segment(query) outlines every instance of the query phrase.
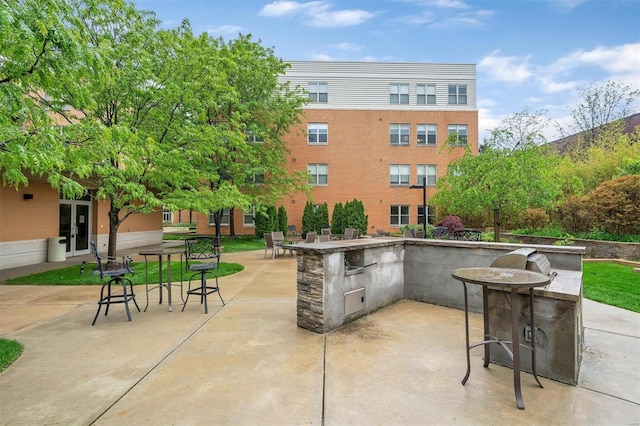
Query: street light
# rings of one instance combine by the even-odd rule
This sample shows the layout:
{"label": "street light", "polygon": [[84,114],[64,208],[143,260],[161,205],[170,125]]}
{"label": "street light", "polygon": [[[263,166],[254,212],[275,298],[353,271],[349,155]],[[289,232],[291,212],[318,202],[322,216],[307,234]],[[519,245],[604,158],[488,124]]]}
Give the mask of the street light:
{"label": "street light", "polygon": [[426,237],[427,233],[426,234],[427,212],[427,201],[426,190],[427,186],[426,182],[427,178],[423,177],[422,185],[411,185],[410,188],[413,189],[422,189],[423,191],[423,210],[422,219],[423,229],[425,237]]}

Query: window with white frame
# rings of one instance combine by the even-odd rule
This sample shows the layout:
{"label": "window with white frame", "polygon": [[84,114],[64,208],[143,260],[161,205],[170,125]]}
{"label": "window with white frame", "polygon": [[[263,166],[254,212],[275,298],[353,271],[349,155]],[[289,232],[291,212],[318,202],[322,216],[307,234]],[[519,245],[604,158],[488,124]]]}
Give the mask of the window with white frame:
{"label": "window with white frame", "polygon": [[243,226],[247,227],[251,227],[254,226],[255,208],[253,207],[248,211],[244,211],[243,214]]}
{"label": "window with white frame", "polygon": [[423,179],[426,178],[426,182],[427,186],[435,186],[437,181],[437,165],[426,165],[417,165],[417,184],[421,185],[423,183]]}
{"label": "window with white frame", "polygon": [[436,86],[432,84],[418,84],[416,87],[416,96],[417,96],[416,100],[417,104],[421,104],[422,105],[426,104],[431,105],[436,105]]}
{"label": "window with white frame", "polygon": [[459,124],[449,124],[448,127],[448,135],[457,134],[456,143],[453,145],[458,146],[466,146],[468,143],[468,126]]}
{"label": "window with white frame", "polygon": [[318,103],[328,103],[328,83],[324,82],[309,82],[309,87],[308,91],[311,102]]}
{"label": "window with white frame", "polygon": [[172,211],[167,209],[163,209],[163,222],[166,222],[171,223],[173,220],[173,215]]}
{"label": "window with white frame", "polygon": [[460,105],[467,105],[467,85],[457,85],[449,84],[448,87],[448,104],[453,105],[459,104]]}
{"label": "window with white frame", "polygon": [[406,164],[391,164],[390,167],[390,185],[409,185],[409,180],[410,166]]}
{"label": "window with white frame", "polygon": [[328,123],[308,123],[308,144],[328,144]]}
{"label": "window with white frame", "polygon": [[317,163],[315,164],[307,164],[307,170],[310,175],[309,179],[309,183],[313,185],[328,185],[328,164]]}
{"label": "window with white frame", "polygon": [[[229,224],[230,209],[228,208],[224,208],[223,210],[222,208],[222,213],[220,219],[220,225],[223,226],[228,226]],[[209,215],[209,225],[214,227],[215,223],[215,213],[211,212]]]}
{"label": "window with white frame", "polygon": [[390,226],[395,227],[399,227],[406,224],[410,224],[410,215],[409,210],[410,210],[408,205],[390,205]]}
{"label": "window with white frame", "polygon": [[[436,210],[434,206],[427,205],[427,224],[429,224],[434,225],[436,220]],[[423,207],[424,206],[420,205],[417,208],[417,223],[422,224],[422,219]]]}
{"label": "window with white frame", "polygon": [[390,104],[409,104],[409,83],[394,83],[390,85]]}
{"label": "window with white frame", "polygon": [[390,124],[390,145],[409,145],[410,129],[410,124]]}
{"label": "window with white frame", "polygon": [[246,176],[246,183],[249,184],[260,185],[264,184],[265,176],[263,171],[257,171],[252,173],[251,173]]}
{"label": "window with white frame", "polygon": [[417,124],[417,145],[426,145],[435,146],[437,142],[437,125],[433,124]]}
{"label": "window with white frame", "polygon": [[251,143],[262,143],[264,142],[263,138],[257,135],[253,132],[252,131],[248,131],[247,133],[246,131],[247,136],[246,138],[246,142]]}

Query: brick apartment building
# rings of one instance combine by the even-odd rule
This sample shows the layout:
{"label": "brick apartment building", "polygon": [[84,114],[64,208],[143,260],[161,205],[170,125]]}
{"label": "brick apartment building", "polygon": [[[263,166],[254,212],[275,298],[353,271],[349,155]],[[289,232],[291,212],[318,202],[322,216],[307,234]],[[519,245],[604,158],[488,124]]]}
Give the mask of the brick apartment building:
{"label": "brick apartment building", "polygon": [[[392,231],[407,223],[421,224],[423,198],[421,190],[410,189],[410,185],[422,185],[423,177],[427,177],[427,202],[433,196],[437,179],[446,173],[449,162],[463,155],[465,146],[478,153],[478,116],[476,102],[476,81],[475,64],[463,64],[345,62],[317,62],[293,61],[287,73],[281,79],[308,91],[312,101],[305,106],[301,126],[292,130],[286,138],[290,150],[289,161],[290,170],[308,170],[313,177],[313,204],[327,203],[331,214],[336,203],[344,203],[355,198],[363,202],[369,221],[368,235],[379,230]],[[301,228],[303,210],[307,200],[305,194],[292,194],[281,203],[286,207],[289,223]],[[254,233],[251,213],[235,212],[234,229],[237,235]],[[197,233],[212,233],[213,221],[205,215],[196,214]],[[450,133],[457,133],[460,147],[449,150],[443,147]],[[428,206],[429,224],[436,221],[436,210]],[[228,234],[228,211],[223,217],[222,234]]]}

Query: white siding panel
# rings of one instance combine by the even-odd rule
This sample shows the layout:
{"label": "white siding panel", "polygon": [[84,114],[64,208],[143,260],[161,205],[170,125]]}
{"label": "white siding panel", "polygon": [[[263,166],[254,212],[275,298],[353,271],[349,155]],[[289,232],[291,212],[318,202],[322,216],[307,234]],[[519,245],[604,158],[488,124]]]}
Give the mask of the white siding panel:
{"label": "white siding panel", "polygon": [[[293,61],[285,76],[281,76],[281,81],[290,81],[293,87],[298,85],[306,89],[309,82],[328,82],[328,103],[311,103],[306,105],[304,109],[346,109],[452,111],[476,111],[476,77],[475,64],[390,63],[356,62],[299,62]],[[389,103],[389,87],[390,83],[410,83],[410,104],[394,105]],[[436,84],[437,105],[417,105],[416,98],[416,84]],[[467,84],[467,105],[448,105],[447,98],[447,84]]]}

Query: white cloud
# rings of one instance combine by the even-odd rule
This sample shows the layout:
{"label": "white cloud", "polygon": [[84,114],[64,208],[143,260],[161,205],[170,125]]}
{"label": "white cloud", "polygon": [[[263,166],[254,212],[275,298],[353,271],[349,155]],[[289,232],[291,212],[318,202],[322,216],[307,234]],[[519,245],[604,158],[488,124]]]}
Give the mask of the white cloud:
{"label": "white cloud", "polygon": [[326,1],[313,1],[304,3],[284,0],[280,0],[271,3],[264,6],[259,15],[272,17],[293,16],[301,17],[307,25],[320,28],[343,27],[362,24],[373,17],[374,13],[361,9],[351,9],[333,10],[334,3]]}
{"label": "white cloud", "polygon": [[210,29],[206,29],[206,32],[211,35],[235,35],[243,31],[243,27],[234,25],[223,25],[218,27]]}
{"label": "white cloud", "polygon": [[330,55],[326,54],[311,54],[310,56],[312,61],[335,61],[336,59]]}
{"label": "white cloud", "polygon": [[358,51],[364,49],[364,46],[363,46],[359,44],[347,42],[342,42],[344,43],[331,44],[330,47],[333,48],[346,51]]}
{"label": "white cloud", "polygon": [[530,56],[500,56],[500,51],[496,50],[488,56],[483,58],[477,65],[478,69],[488,75],[490,79],[504,82],[515,83],[520,83],[525,81],[531,77],[533,73],[529,64]]}

